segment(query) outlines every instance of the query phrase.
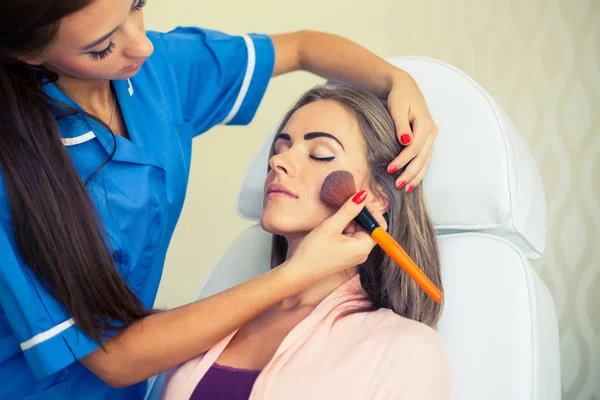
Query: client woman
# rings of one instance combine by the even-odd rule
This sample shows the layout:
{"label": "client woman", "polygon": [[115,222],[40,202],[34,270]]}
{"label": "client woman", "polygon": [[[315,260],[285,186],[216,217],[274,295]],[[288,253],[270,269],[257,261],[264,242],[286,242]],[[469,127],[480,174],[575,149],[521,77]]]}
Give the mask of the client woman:
{"label": "client woman", "polygon": [[[444,344],[434,329],[441,313],[441,305],[433,301],[377,246],[364,263],[321,281],[309,289],[272,307],[202,355],[184,364],[169,374],[163,395],[164,399],[258,399],[262,400],[373,399],[442,400],[450,397],[450,369]],[[272,267],[276,267],[294,254],[301,239],[335,211],[320,199],[321,185],[328,174],[336,170],[347,170],[353,174],[358,189],[364,189],[367,207],[385,214],[388,230],[438,288],[442,287],[439,256],[435,232],[427,212],[420,185],[409,195],[393,187],[400,170],[393,175],[387,174],[386,167],[402,149],[395,136],[393,121],[382,102],[370,94],[342,86],[315,88],[304,95],[285,117],[274,140],[265,187],[265,200],[261,223],[264,230],[273,234]]]}

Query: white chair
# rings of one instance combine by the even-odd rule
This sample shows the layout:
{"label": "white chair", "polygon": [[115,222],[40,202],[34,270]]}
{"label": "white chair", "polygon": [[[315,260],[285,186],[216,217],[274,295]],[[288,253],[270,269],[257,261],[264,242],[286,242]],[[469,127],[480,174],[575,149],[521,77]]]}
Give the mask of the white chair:
{"label": "white chair", "polygon": [[[540,258],[545,248],[546,230],[544,191],[539,174],[530,152],[505,113],[477,83],[456,68],[436,60],[420,57],[401,57],[388,60],[411,74],[420,86],[440,133],[436,141],[431,165],[423,183],[426,201],[437,230],[442,260],[445,307],[437,330],[447,343],[454,373],[455,400],[553,400],[561,397],[558,327],[552,296],[527,259]],[[269,268],[271,236],[256,225],[241,233],[225,253],[201,288],[199,298],[204,298],[256,276]],[[250,167],[239,193],[237,205],[239,216],[258,221],[262,210],[263,190],[269,146],[273,136],[269,134]],[[155,390],[161,386],[158,379]]]}

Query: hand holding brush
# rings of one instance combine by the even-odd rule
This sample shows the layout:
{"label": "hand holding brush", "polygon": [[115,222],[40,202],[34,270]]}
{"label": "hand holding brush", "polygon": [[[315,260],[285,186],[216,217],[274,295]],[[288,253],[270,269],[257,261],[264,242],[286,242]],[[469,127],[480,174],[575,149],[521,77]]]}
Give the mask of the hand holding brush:
{"label": "hand holding brush", "polygon": [[[442,301],[443,296],[441,292],[421,270],[398,243],[383,229],[372,215],[367,208],[364,208],[354,220],[363,228],[367,231],[387,255],[391,257],[432,299],[436,302]],[[325,202],[339,209],[349,198],[355,194],[356,187],[352,174],[347,171],[333,171],[324,181],[321,191],[321,199]]]}

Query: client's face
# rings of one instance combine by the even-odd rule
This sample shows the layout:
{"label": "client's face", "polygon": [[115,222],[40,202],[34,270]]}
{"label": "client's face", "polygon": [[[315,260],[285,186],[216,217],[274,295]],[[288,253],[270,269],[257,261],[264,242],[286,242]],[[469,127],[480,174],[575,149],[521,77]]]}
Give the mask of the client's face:
{"label": "client's face", "polygon": [[347,170],[353,174],[357,187],[357,191],[368,187],[367,176],[367,164],[364,139],[358,124],[352,115],[336,102],[331,100],[320,100],[304,106],[295,112],[281,132],[275,139],[275,154],[269,161],[270,169],[265,182],[265,192],[264,209],[261,219],[261,226],[268,232],[288,237],[305,235],[336,211],[320,200],[320,192],[324,179],[332,172],[338,170]]}

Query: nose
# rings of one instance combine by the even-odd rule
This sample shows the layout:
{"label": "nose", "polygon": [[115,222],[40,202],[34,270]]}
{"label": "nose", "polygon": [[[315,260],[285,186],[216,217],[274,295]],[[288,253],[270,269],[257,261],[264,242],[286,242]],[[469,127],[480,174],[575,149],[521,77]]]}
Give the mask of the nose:
{"label": "nose", "polygon": [[147,37],[143,26],[139,27],[132,23],[130,23],[127,30],[128,35],[128,40],[126,48],[123,50],[123,54],[127,57],[133,60],[140,60],[149,57],[153,52],[154,48],[152,43]]}
{"label": "nose", "polygon": [[291,158],[290,151],[288,151],[272,156],[269,160],[269,165],[276,175],[284,175],[289,177],[294,175],[296,170],[293,165]]}

